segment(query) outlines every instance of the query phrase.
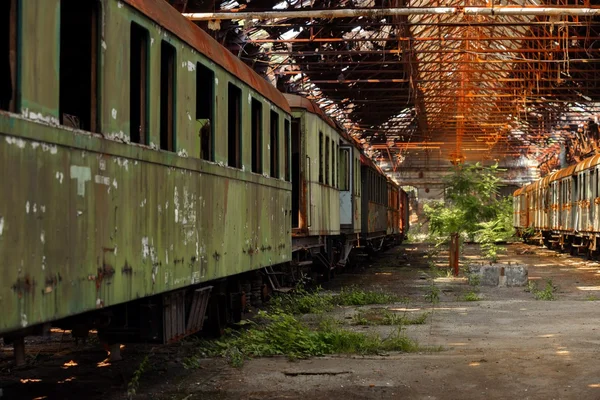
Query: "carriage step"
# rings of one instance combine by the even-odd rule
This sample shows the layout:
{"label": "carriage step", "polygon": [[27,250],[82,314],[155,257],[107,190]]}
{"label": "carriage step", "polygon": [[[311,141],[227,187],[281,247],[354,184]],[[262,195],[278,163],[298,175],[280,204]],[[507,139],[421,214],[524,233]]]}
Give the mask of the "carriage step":
{"label": "carriage step", "polygon": [[280,293],[284,293],[282,294],[288,293],[294,290],[294,288],[292,287],[281,287],[273,289],[273,292]]}
{"label": "carriage step", "polygon": [[587,247],[587,245],[581,244],[571,244],[571,247],[581,248],[583,247]]}
{"label": "carriage step", "polygon": [[313,263],[313,261],[312,260],[308,260],[306,261],[301,261],[296,263],[292,263],[292,266],[299,267],[303,266],[312,265]]}

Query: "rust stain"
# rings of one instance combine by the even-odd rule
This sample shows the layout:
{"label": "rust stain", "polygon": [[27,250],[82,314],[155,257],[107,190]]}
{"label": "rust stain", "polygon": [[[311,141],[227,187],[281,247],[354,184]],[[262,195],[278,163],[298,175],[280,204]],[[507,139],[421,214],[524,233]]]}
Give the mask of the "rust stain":
{"label": "rust stain", "polygon": [[33,291],[36,285],[35,281],[30,275],[26,275],[26,276],[22,278],[18,278],[14,285],[12,286],[12,290],[16,292],[19,298],[20,298],[25,294],[29,293]]}
{"label": "rust stain", "polygon": [[105,263],[103,263],[102,267],[97,269],[97,276],[95,277],[96,289],[100,289],[101,285],[104,280],[113,276],[115,272],[114,268],[110,265]]}
{"label": "rust stain", "polygon": [[122,274],[132,275],[133,271],[133,269],[126,260],[124,267],[123,265],[122,270]]}

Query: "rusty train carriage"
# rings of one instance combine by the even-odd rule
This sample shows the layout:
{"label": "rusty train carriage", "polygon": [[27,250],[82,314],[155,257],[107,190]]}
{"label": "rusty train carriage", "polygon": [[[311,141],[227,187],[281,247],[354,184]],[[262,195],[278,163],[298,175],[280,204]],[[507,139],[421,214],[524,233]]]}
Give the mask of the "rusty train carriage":
{"label": "rusty train carriage", "polygon": [[362,154],[361,160],[362,198],[363,207],[361,237],[368,248],[378,249],[382,247],[385,238],[387,234],[388,228],[387,179],[375,164]]}
{"label": "rusty train carriage", "polygon": [[[0,320],[0,335],[7,341],[15,340],[15,355],[22,354],[23,336],[38,333],[54,324],[85,336],[90,328],[97,328],[109,344],[132,340],[173,341],[203,328],[205,312],[212,329],[220,331],[226,322],[238,319],[251,298],[260,305],[268,286],[277,290],[285,280],[293,283],[298,266],[330,278],[332,270],[345,267],[353,248],[379,249],[386,236],[396,239],[408,230],[407,196],[364,156],[356,142],[314,103],[294,95],[286,97],[162,0],[10,0],[3,39],[10,67],[1,70],[0,82],[11,89],[0,93],[0,159],[2,192],[7,194],[0,203],[1,306],[6,310]],[[280,271],[291,272],[280,281]]]}
{"label": "rusty train carriage", "polygon": [[355,224],[359,214],[359,198],[356,189],[357,170],[351,170],[352,163],[358,156],[359,150],[341,128],[312,101],[296,95],[285,94],[292,110],[292,156],[294,173],[292,218],[293,232],[292,244],[297,264],[311,265],[316,260],[328,278],[332,269],[345,267],[351,251],[357,241],[361,225]]}
{"label": "rusty train carriage", "polygon": [[338,128],[332,120],[323,113],[317,105],[299,96],[285,94],[292,110],[294,131],[292,135],[294,143],[293,151],[300,176],[298,189],[302,200],[297,208],[298,218],[294,220],[293,234],[297,237],[304,236],[311,237],[339,235],[340,231],[340,219],[339,180],[338,172],[336,167],[339,159],[339,144],[341,136]]}
{"label": "rusty train carriage", "polygon": [[[95,310],[291,260],[291,189],[289,163],[289,108],[283,96],[162,0],[91,1],[55,0],[13,0],[18,41],[18,78],[14,88],[18,99],[14,112],[0,111],[0,158],[4,199],[0,204],[0,251],[2,262],[0,335],[84,312]],[[262,130],[262,175],[250,172],[252,155],[251,100],[261,103],[263,124],[278,136],[276,148],[269,154],[269,132]],[[273,174],[273,156],[281,161]]]}
{"label": "rusty train carriage", "polygon": [[531,238],[532,234],[550,248],[556,247],[564,251],[569,251],[573,254],[583,251],[590,255],[596,254],[598,250],[598,235],[600,231],[600,156],[596,155],[576,164],[555,172],[542,179],[515,191],[513,197],[514,224],[518,234]]}

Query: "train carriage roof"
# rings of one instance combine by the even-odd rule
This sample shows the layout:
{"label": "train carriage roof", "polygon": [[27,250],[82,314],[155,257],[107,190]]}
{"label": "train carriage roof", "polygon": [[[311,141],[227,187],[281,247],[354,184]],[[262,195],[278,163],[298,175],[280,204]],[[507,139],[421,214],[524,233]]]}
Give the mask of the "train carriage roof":
{"label": "train carriage roof", "polygon": [[299,108],[304,109],[313,114],[317,115],[324,121],[337,131],[341,131],[341,128],[316,104],[310,100],[304,97],[298,95],[290,94],[283,94],[284,98],[286,99],[288,103],[291,108]]}
{"label": "train carriage roof", "polygon": [[580,172],[584,170],[592,168],[600,164],[600,155],[595,155],[593,156],[588,158],[582,161],[576,165],[575,172],[576,173]]}
{"label": "train carriage roof", "polygon": [[253,88],[284,111],[291,113],[290,108],[284,96],[275,88],[229,51],[223,47],[207,33],[183,16],[165,0],[121,0],[145,15],[205,56]]}
{"label": "train carriage roof", "polygon": [[566,168],[562,169],[558,171],[550,177],[550,182],[563,179],[572,176],[575,171],[577,165],[573,165]]}

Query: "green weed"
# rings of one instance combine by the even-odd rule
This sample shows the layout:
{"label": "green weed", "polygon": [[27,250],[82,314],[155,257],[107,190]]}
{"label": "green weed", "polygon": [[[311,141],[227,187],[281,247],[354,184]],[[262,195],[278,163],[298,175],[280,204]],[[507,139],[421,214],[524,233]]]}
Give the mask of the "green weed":
{"label": "green weed", "polygon": [[356,287],[356,286],[344,287],[337,296],[334,296],[332,300],[333,304],[346,306],[351,305],[357,305],[355,306],[374,304],[387,304],[396,302],[400,300],[397,296],[379,291],[366,291]]}
{"label": "green weed", "polygon": [[370,310],[360,311],[352,317],[352,324],[357,325],[381,325],[392,326],[415,325],[425,324],[429,313],[423,313],[417,316],[412,317],[408,315],[404,315],[390,311],[386,309],[368,309]]}
{"label": "green weed", "polygon": [[333,308],[333,295],[327,293],[323,293],[321,288],[317,287],[315,290],[310,292],[301,287],[298,287],[293,294],[282,294],[274,297],[270,302],[271,309],[295,315],[304,314],[320,314],[329,311]]}
{"label": "green weed", "polygon": [[471,292],[466,293],[463,298],[464,301],[480,301],[481,299],[478,295],[478,294],[473,291],[469,291]]}
{"label": "green weed", "polygon": [[128,384],[127,392],[127,396],[128,400],[131,400],[136,394],[139,387],[141,377],[146,370],[149,364],[150,357],[152,353],[146,355],[137,368]]}
{"label": "green weed", "polygon": [[435,304],[439,303],[440,299],[440,290],[432,281],[431,285],[428,286],[427,291],[425,295],[425,300],[430,303]]}
{"label": "green weed", "polygon": [[259,322],[246,324],[247,329],[234,330],[229,328],[224,337],[216,341],[207,341],[199,342],[199,347],[195,355],[183,361],[186,368],[192,368],[200,364],[193,358],[212,356],[220,356],[226,358],[232,366],[241,366],[248,358],[280,355],[284,355],[292,359],[298,359],[329,354],[375,354],[385,351],[400,351],[407,352],[420,350],[418,344],[407,337],[401,332],[401,328],[393,335],[387,338],[382,338],[377,335],[361,333],[343,329],[338,322],[328,319],[323,320],[316,329],[311,329],[292,315],[281,312],[270,312],[259,311]]}
{"label": "green weed", "polygon": [[546,286],[543,290],[539,290],[537,286],[537,282],[529,280],[528,284],[527,291],[533,294],[536,300],[541,300],[550,301],[555,300],[554,293],[556,289],[553,285],[552,280],[548,279],[546,282]]}

